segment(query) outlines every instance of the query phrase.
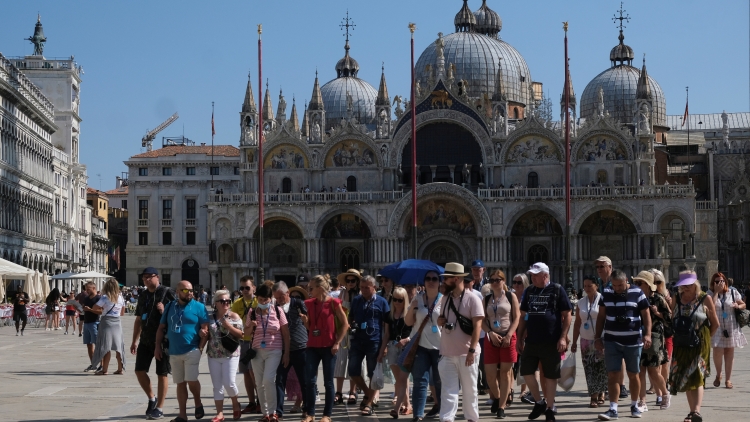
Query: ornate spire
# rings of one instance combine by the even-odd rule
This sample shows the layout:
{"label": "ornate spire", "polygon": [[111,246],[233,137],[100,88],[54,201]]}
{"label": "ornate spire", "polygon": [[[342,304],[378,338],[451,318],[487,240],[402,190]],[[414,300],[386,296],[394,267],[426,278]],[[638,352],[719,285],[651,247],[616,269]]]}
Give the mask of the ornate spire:
{"label": "ornate spire", "polygon": [[380,84],[378,90],[378,94],[375,105],[378,106],[382,105],[386,106],[390,105],[390,100],[387,87],[386,80],[384,72],[384,64],[381,69],[381,77]]}
{"label": "ornate spire", "polygon": [[311,99],[308,106],[308,109],[313,110],[324,110],[324,104],[322,98],[322,94],[320,88],[318,77],[318,73],[316,69],[316,75]]}
{"label": "ornate spire", "polygon": [[303,115],[303,119],[300,130],[303,137],[305,137],[309,136],[309,131],[307,119],[307,102],[305,102],[304,110]]}
{"label": "ornate spire", "polygon": [[648,100],[652,99],[652,96],[647,72],[646,67],[645,56],[645,52],[644,54],[642,68],[640,74],[637,87],[636,95],[636,99]]}
{"label": "ornate spire", "polygon": [[254,101],[254,95],[252,90],[252,86],[250,72],[248,72],[248,80],[242,110],[243,113],[256,113],[257,111],[256,105]]}
{"label": "ornate spire", "polygon": [[283,96],[283,92],[280,88],[279,100],[276,117],[278,125],[283,125],[286,120],[286,110],[287,104]]}
{"label": "ornate spire", "polygon": [[296,107],[296,103],[294,95],[293,97],[293,104],[291,112],[291,117],[289,123],[291,127],[294,132],[298,132],[300,129],[299,121],[297,112]]}
{"label": "ornate spire", "polygon": [[454,24],[457,32],[474,32],[476,24],[476,18],[474,14],[470,9],[468,5],[468,0],[463,1],[463,6],[459,12],[456,15],[454,19]]}
{"label": "ornate spire", "polygon": [[630,21],[630,16],[624,13],[626,12],[622,7],[622,3],[619,11],[619,16],[615,15],[612,19],[620,22],[616,25],[619,27],[619,44],[612,49],[610,53],[610,58],[613,68],[619,62],[620,65],[626,63],[631,66],[634,55],[632,48],[629,46],[624,44],[624,37],[623,30],[626,26],[623,24]]}
{"label": "ornate spire", "polygon": [[263,115],[264,121],[274,120],[274,116],[272,107],[271,98],[268,85],[268,81],[267,81],[265,94],[264,98],[263,109]]}
{"label": "ornate spire", "polygon": [[38,14],[37,22],[35,26],[34,35],[26,39],[30,41],[34,46],[34,56],[42,56],[43,54],[44,44],[47,40],[44,34],[42,25],[40,15]]}
{"label": "ornate spire", "polygon": [[493,101],[502,101],[500,102],[506,101],[507,97],[506,96],[506,92],[502,67],[502,57],[498,61],[498,68],[495,87],[495,91],[493,95]]}
{"label": "ornate spire", "polygon": [[[569,99],[569,103],[572,108],[575,108],[576,102],[576,98],[572,81],[572,77],[568,71],[567,78],[567,82]],[[564,106],[565,102],[565,88],[563,88],[563,93],[561,97],[561,105]]]}
{"label": "ornate spire", "polygon": [[345,56],[337,62],[336,66],[337,78],[346,77],[356,77],[359,70],[358,62],[349,55],[350,46],[349,43],[350,28],[353,30],[356,26],[350,18],[349,19],[348,10],[346,17],[342,22],[340,26],[345,32],[346,39],[345,44]]}

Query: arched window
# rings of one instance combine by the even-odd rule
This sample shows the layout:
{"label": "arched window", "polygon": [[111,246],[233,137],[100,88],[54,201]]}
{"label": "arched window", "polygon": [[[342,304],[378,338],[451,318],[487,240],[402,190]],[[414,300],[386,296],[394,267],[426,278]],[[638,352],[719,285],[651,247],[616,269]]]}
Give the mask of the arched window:
{"label": "arched window", "polygon": [[528,265],[530,266],[538,262],[548,262],[548,250],[544,246],[536,244],[538,245],[534,245],[529,249],[527,259]]}
{"label": "arched window", "polygon": [[608,175],[606,170],[599,170],[597,173],[597,183],[601,184],[602,185],[607,185],[608,183]]}
{"label": "arched window", "polygon": [[292,182],[290,178],[286,177],[282,180],[282,193],[291,193],[292,189]]}
{"label": "arched window", "polygon": [[349,176],[347,179],[347,191],[350,192],[356,192],[357,190],[357,178],[354,176]]}
{"label": "arched window", "polygon": [[539,187],[539,183],[538,174],[535,172],[531,172],[528,174],[527,181],[527,187],[530,188],[537,188]]}
{"label": "arched window", "polygon": [[359,269],[360,263],[360,258],[359,251],[355,248],[351,247],[347,247],[341,250],[340,257],[340,264],[341,272],[345,272],[349,269]]}

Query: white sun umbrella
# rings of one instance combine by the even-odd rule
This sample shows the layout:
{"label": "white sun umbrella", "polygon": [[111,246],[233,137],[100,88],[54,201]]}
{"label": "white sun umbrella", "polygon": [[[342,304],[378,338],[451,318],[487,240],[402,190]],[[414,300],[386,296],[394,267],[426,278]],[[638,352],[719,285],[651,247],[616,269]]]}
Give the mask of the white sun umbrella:
{"label": "white sun umbrella", "polygon": [[51,290],[50,286],[49,277],[46,272],[46,269],[41,275],[42,295],[46,298],[49,294]]}
{"label": "white sun umbrella", "polygon": [[37,297],[33,280],[33,273],[29,271],[24,278],[24,289],[29,296],[31,300],[39,301],[39,298]]}
{"label": "white sun umbrella", "polygon": [[34,278],[33,282],[35,287],[35,291],[40,298],[46,299],[46,295],[44,293],[42,284],[41,279],[41,274],[37,271],[35,270],[34,274]]}

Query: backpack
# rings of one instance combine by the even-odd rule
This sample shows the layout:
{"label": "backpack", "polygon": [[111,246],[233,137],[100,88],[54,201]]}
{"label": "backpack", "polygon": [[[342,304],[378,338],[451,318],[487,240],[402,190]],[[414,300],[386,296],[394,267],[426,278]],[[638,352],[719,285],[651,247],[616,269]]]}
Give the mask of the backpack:
{"label": "backpack", "polygon": [[[678,347],[698,347],[700,343],[700,338],[693,322],[692,317],[700,306],[707,295],[704,295],[696,304],[689,316],[685,316],[680,312],[674,317],[672,322],[673,338],[674,345]],[[680,296],[677,294],[677,307],[681,306],[680,301]]]}

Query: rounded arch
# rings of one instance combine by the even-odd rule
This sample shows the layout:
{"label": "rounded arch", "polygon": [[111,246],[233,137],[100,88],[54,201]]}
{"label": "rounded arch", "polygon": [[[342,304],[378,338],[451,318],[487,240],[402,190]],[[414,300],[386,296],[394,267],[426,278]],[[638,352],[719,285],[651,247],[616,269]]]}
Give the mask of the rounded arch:
{"label": "rounded arch", "polygon": [[[302,232],[304,237],[310,238],[315,236],[305,231],[306,226],[299,216],[292,211],[287,209],[277,208],[267,209],[264,221],[264,228],[270,221],[279,220],[286,220],[290,222]],[[259,225],[259,221],[256,217],[248,227],[244,235],[251,238],[254,237]]]}
{"label": "rounded arch", "polygon": [[190,282],[196,288],[200,283],[200,279],[199,275],[200,271],[200,266],[197,260],[191,256],[184,260],[181,264],[181,280],[186,280]]}
{"label": "rounded arch", "polygon": [[218,264],[232,264],[235,260],[234,251],[234,247],[227,243],[223,243],[217,247],[218,255]]}
{"label": "rounded arch", "polygon": [[348,208],[334,208],[321,215],[318,219],[318,222],[315,228],[314,238],[322,238],[325,227],[335,216],[342,214],[350,214],[357,217],[364,222],[372,237],[374,234],[374,230],[377,226],[374,220],[360,209]]}
{"label": "rounded arch", "polygon": [[[434,261],[433,258],[444,256],[447,258],[450,253],[450,249],[454,249],[456,253],[455,262],[463,262],[470,257],[475,256],[472,248],[466,240],[456,235],[455,232],[447,230],[437,230],[425,234],[420,240],[417,256],[423,259],[433,260],[433,262],[442,263],[439,261]],[[444,262],[450,262],[453,260],[443,261]]]}
{"label": "rounded arch", "polygon": [[[264,240],[276,240],[287,239],[285,240],[299,239],[303,239],[303,231],[295,222],[283,217],[273,217],[264,221]],[[259,228],[257,225],[253,231],[253,238],[258,238],[259,234]]]}
{"label": "rounded arch", "polygon": [[[491,234],[491,224],[489,216],[482,202],[468,190],[460,186],[449,183],[431,183],[424,185],[417,186],[418,207],[424,201],[433,198],[444,198],[457,201],[467,208],[474,218],[477,232]],[[397,236],[401,237],[405,236],[404,226],[408,215],[407,211],[410,211],[412,206],[410,196],[405,195],[395,206],[389,220],[388,227],[388,234],[392,236]]]}
{"label": "rounded arch", "polygon": [[597,205],[587,210],[571,221],[571,234],[580,234],[581,228],[584,222],[592,215],[600,211],[614,211],[621,214],[626,217],[635,228],[637,233],[643,233],[644,231],[634,211],[620,204],[607,201],[607,202]]}
{"label": "rounded arch", "polygon": [[[555,163],[564,162],[564,145],[556,134],[543,126],[533,115],[525,120],[509,135],[508,139],[502,146],[499,157],[500,161],[498,164],[525,164],[524,159],[529,159],[534,162],[544,162]],[[513,155],[514,151],[517,151],[517,155]],[[514,157],[509,161],[510,156]]]}
{"label": "rounded arch", "polygon": [[283,136],[286,131],[278,131],[279,135],[272,138],[266,139],[263,146],[264,150],[264,162],[277,147],[285,144],[293,147],[298,150],[303,154],[306,161],[307,167],[312,167],[312,164],[309,160],[312,155],[311,151],[308,145],[297,138],[287,136]]}
{"label": "rounded arch", "polygon": [[555,214],[547,210],[537,210],[524,208],[523,211],[518,213],[513,220],[512,225],[509,224],[508,231],[508,235],[516,237],[539,236],[556,236],[564,234],[562,225],[555,215]]}
{"label": "rounded arch", "polygon": [[217,218],[214,227],[215,229],[212,234],[213,234],[212,238],[215,240],[229,239],[235,237],[232,230],[233,226],[231,219],[223,217],[223,218]]}
{"label": "rounded arch", "polygon": [[641,232],[636,226],[635,222],[632,217],[627,215],[616,209],[601,209],[589,213],[584,217],[581,218],[580,224],[576,233],[583,235],[625,235],[636,234]]}
{"label": "rounded arch", "polygon": [[308,151],[300,146],[285,141],[281,142],[269,149],[267,153],[264,153],[264,158],[263,163],[264,169],[277,169],[284,170],[305,169],[310,167],[309,156]]}
{"label": "rounded arch", "polygon": [[608,128],[598,128],[579,135],[578,138],[571,148],[571,158],[573,162],[596,162],[633,160],[634,158],[632,143],[635,139],[627,139],[622,132]]}
{"label": "rounded arch", "polygon": [[557,226],[564,227],[564,216],[562,216],[554,209],[542,203],[531,203],[527,205],[524,205],[522,209],[511,216],[508,220],[505,230],[505,236],[512,236],[513,229],[516,225],[516,223],[529,213],[536,212],[547,214],[553,218],[557,225]]}
{"label": "rounded arch", "polygon": [[355,136],[351,134],[346,134],[334,141],[329,141],[326,145],[322,153],[321,168],[353,168],[381,167],[382,163],[378,153],[379,149],[377,145],[367,137],[363,136]]}
{"label": "rounded arch", "polygon": [[694,226],[694,222],[692,216],[683,209],[678,207],[666,207],[658,212],[655,216],[654,220],[655,224],[654,231],[658,231],[661,226],[661,222],[666,218],[673,215],[682,219],[685,224],[686,231],[691,232],[695,232]]}

